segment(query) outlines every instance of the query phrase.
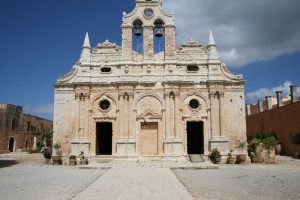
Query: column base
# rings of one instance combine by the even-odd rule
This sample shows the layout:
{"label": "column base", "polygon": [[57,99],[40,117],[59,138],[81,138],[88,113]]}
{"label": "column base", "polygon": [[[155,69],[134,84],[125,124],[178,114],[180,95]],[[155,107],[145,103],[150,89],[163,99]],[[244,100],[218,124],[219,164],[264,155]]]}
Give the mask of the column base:
{"label": "column base", "polygon": [[218,148],[221,152],[228,152],[228,139],[225,137],[217,136],[219,137],[211,137],[209,140],[210,148],[211,152],[214,148]]}

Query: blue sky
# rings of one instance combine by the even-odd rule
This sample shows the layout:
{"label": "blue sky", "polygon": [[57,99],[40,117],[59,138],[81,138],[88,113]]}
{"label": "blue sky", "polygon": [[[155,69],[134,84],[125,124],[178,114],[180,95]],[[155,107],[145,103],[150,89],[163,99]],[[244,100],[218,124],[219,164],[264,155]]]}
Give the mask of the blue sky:
{"label": "blue sky", "polygon": [[[0,83],[1,87],[0,102],[22,105],[26,113],[52,119],[53,105],[53,85],[59,77],[65,75],[80,57],[85,32],[89,32],[90,40],[93,47],[107,39],[121,45],[121,31],[122,15],[123,11],[129,12],[134,8],[135,0],[112,0],[108,1],[100,0],[0,0],[0,44],[1,72]],[[261,14],[260,18],[248,16],[246,11],[241,18],[231,16],[236,12],[245,9],[249,10],[248,0],[243,3],[233,0],[230,7],[217,8],[221,1],[213,0],[164,0],[164,7],[168,10],[174,10],[176,15],[177,33],[177,43],[181,43],[191,37],[202,44],[207,45],[209,29],[213,31],[220,53],[221,60],[225,62],[232,72],[242,74],[247,81],[246,88],[247,102],[251,103],[273,91],[272,89],[282,87],[285,91],[289,82],[300,86],[299,72],[300,54],[300,19],[296,8],[300,7],[299,1],[290,0],[284,1],[289,5],[284,7],[279,4],[270,10],[271,14],[266,16],[261,10],[270,9],[268,5],[269,0],[261,0],[266,4],[254,5],[252,11]],[[278,24],[281,20],[273,19],[273,12],[278,13],[278,9],[283,9],[280,18],[295,19],[297,20],[285,20],[284,25]],[[262,27],[258,30],[242,28],[245,21],[249,26]],[[261,23],[276,23],[268,26]],[[233,11],[221,12],[224,10],[233,9]],[[219,9],[217,17],[215,9]],[[276,27],[282,27],[279,31]]]}

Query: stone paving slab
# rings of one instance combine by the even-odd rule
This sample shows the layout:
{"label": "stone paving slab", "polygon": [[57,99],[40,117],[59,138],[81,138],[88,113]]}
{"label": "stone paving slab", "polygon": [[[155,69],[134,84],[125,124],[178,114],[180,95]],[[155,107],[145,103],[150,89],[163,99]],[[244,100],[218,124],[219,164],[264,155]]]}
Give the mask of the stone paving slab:
{"label": "stone paving slab", "polygon": [[90,200],[94,199],[117,200],[157,200],[161,199],[166,200],[192,200],[194,199],[190,193],[186,189],[169,168],[112,168],[105,174],[96,181],[82,192],[77,195],[73,200]]}
{"label": "stone paving slab", "polygon": [[197,163],[187,162],[176,162],[156,161],[140,161],[136,162],[130,161],[113,161],[115,162],[105,163],[101,163],[91,162],[89,165],[85,166],[81,166],[81,168],[97,168],[101,169],[120,168],[159,168],[180,169],[191,169],[189,170],[198,169],[217,169],[220,167],[217,165],[213,164],[210,162],[201,162]]}

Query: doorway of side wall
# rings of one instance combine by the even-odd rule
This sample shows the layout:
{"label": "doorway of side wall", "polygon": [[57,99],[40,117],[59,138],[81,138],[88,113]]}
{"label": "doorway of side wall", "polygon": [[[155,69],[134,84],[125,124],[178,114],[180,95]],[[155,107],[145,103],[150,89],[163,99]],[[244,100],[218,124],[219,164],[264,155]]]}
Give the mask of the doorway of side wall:
{"label": "doorway of side wall", "polygon": [[112,135],[113,137],[112,130],[112,123],[110,122],[105,122],[103,123],[96,123],[96,155],[112,155]]}
{"label": "doorway of side wall", "polygon": [[204,137],[203,122],[187,122],[187,146],[188,154],[204,154]]}
{"label": "doorway of side wall", "polygon": [[9,151],[12,152],[14,151],[14,144],[15,142],[13,137],[11,137],[9,141]]}

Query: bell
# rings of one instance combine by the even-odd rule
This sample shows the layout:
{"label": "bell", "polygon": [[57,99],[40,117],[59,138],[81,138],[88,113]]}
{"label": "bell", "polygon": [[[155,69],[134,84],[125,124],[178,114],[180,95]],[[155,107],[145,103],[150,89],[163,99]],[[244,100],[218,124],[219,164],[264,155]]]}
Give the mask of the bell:
{"label": "bell", "polygon": [[139,37],[139,36],[143,35],[141,33],[141,29],[136,29],[135,34],[135,36]]}
{"label": "bell", "polygon": [[163,36],[163,34],[161,30],[162,29],[157,29],[155,36],[159,38]]}

